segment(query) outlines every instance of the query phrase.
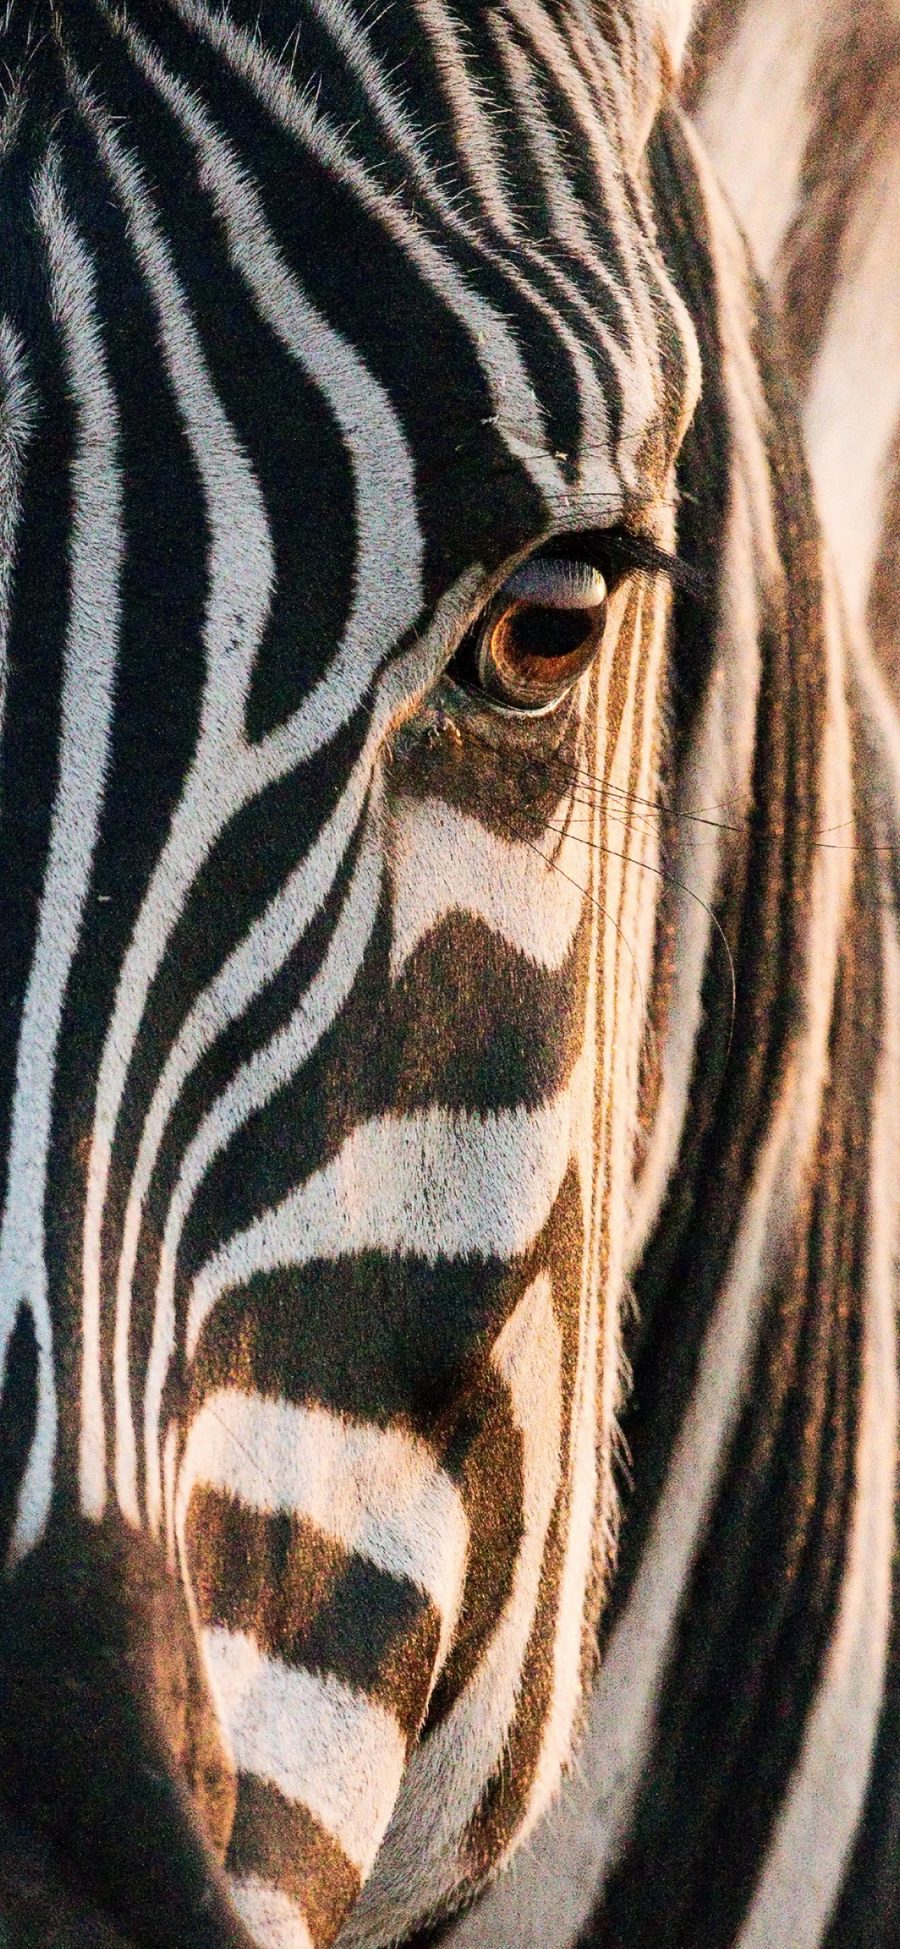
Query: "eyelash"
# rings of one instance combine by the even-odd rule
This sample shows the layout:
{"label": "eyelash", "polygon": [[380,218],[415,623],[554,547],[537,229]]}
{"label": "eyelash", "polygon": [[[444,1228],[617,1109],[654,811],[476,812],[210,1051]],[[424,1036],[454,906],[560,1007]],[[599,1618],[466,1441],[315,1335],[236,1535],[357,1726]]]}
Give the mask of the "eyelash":
{"label": "eyelash", "polygon": [[568,547],[563,545],[563,538],[540,552],[548,556],[585,561],[601,570],[611,592],[628,572],[638,571],[665,575],[672,585],[697,600],[702,600],[706,592],[706,581],[702,573],[675,553],[666,550],[647,537],[620,527],[574,535],[570,538]]}

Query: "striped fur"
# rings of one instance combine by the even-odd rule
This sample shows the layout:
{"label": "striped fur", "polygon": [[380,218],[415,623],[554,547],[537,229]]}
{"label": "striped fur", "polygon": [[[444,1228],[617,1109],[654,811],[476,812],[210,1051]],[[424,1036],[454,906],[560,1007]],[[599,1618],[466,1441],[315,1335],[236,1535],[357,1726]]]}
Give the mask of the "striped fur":
{"label": "striped fur", "polygon": [[[681,462],[682,536],[717,583],[707,639],[694,621],[676,641],[670,853],[674,886],[664,896],[656,1007],[662,1035],[633,1209],[632,1397],[623,1419],[630,1479],[619,1567],[585,1742],[557,1809],[502,1883],[445,1937],[457,1949],[738,1945],[754,1949],[889,1944],[898,1919],[895,1584],[896,1353],[894,1320],[897,1057],[895,906],[897,749],[894,713],[862,639],[867,621],[892,674],[889,610],[895,489],[872,461],[892,440],[891,357],[871,354],[896,329],[897,306],[876,280],[894,260],[873,236],[870,257],[831,258],[835,222],[871,234],[867,202],[893,163],[885,133],[896,72],[859,30],[841,41],[842,108],[872,122],[861,154],[834,125],[834,67],[817,69],[823,85],[804,168],[784,166],[809,68],[797,75],[797,13],[755,7],[706,9],[687,74],[687,93],[776,293],[820,500],[851,610],[849,631],[819,550],[788,397],[755,312],[759,303],[706,170],[667,163],[660,206],[675,227],[668,257],[699,330],[705,392]],[[803,829],[821,836],[791,894],[804,962],[779,995],[775,919],[755,911],[754,887],[783,902],[797,868],[781,849]],[[712,904],[735,956],[738,1018],[720,1099],[718,1050],[728,1043],[731,979],[716,928],[680,886]],[[771,604],[782,575],[795,645],[779,679]],[[830,42],[834,10],[801,9],[810,46]],[[791,784],[782,741],[788,726],[808,752]],[[800,775],[816,778],[817,807],[801,811]],[[743,1148],[754,1174],[741,1189],[730,1176]],[[853,510],[877,539],[866,556]],[[875,439],[855,440],[862,405]],[[812,267],[828,259],[833,283],[824,286]],[[846,163],[830,168],[830,134]],[[879,334],[859,325],[869,303]]]}
{"label": "striped fur", "polygon": [[[111,1948],[284,1949],[395,1942],[455,1908],[515,1854],[510,1870],[445,1937],[457,1945],[886,1945],[894,1920],[891,1576],[897,1410],[894,1329],[898,956],[892,864],[900,786],[900,731],[820,543],[793,400],[767,308],[699,143],[666,95],[687,46],[691,7],[521,0],[482,10],[406,0],[379,16],[335,0],[212,10],[204,0],[70,0],[44,13],[12,0],[2,50],[10,81],[0,131],[0,609],[3,901],[0,1499],[8,1572],[0,1618],[0,1911],[22,1945],[92,1925]],[[456,647],[517,562],[550,540],[573,556],[597,532],[680,548],[704,595],[609,558],[610,615],[596,664],[555,715],[513,720],[443,675]],[[741,26],[733,8],[693,58],[705,126]],[[631,1457],[616,1582],[616,1444]]]}
{"label": "striped fur", "polygon": [[[697,388],[693,331],[658,251],[638,168],[661,77],[653,37],[636,30],[612,53],[587,12],[567,33],[539,6],[474,47],[436,0],[385,27],[322,0],[287,51],[279,6],[254,24],[191,0],[121,14],[82,0],[41,23],[17,0],[7,20],[8,136],[3,150],[6,540],[4,1221],[0,1252],[7,1445],[3,1753],[11,1817],[59,1851],[62,1874],[134,1941],[329,1943],[351,1907],[368,1942],[385,1941],[466,1893],[515,1845],[551,1799],[572,1742],[614,1530],[612,1451],[628,1177],[655,909],[657,834],[630,810],[655,794],[668,600],[658,578],[622,577],[593,676],[550,721],[518,726],[440,678],[455,645],[516,559],[550,535],[626,522],[664,543],[672,537],[675,456]],[[393,72],[402,34],[418,36],[423,66],[414,114]],[[123,1772],[137,1785],[157,1781],[150,1836],[116,1804]],[[546,127],[523,180],[511,169],[508,129],[539,116]],[[480,78],[489,49],[507,98],[489,111]],[[529,196],[543,185],[547,234],[528,242]],[[75,1686],[80,1725],[63,1730],[59,1702]],[[90,1786],[100,1719],[107,1789]],[[590,144],[585,164],[566,161],[574,131]]]}

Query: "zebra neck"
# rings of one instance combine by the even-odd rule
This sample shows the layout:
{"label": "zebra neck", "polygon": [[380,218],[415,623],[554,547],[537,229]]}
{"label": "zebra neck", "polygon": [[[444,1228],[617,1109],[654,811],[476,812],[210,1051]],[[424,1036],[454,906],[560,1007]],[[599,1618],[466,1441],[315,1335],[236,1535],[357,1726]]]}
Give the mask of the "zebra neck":
{"label": "zebra neck", "polygon": [[893,1213],[881,1213],[876,1185],[896,1182],[895,1141],[897,947],[882,871],[889,841],[873,808],[872,715],[826,574],[795,416],[764,307],[748,282],[740,245],[685,135],[669,121],[653,157],[669,262],[699,328],[705,394],[683,453],[681,547],[707,575],[708,603],[675,610],[671,701],[668,882],[660,913],[641,1167],[633,1206],[635,1307],[625,1346],[633,1378],[621,1430],[629,1464],[617,1577],[578,1771],[533,1847],[452,1937],[454,1949],[509,1942],[549,1949],[580,1942],[594,1949],[820,1943],[848,1870],[877,1747],[888,1645],[897,1399],[892,1287]]}
{"label": "zebra neck", "polygon": [[[704,535],[720,537],[706,674],[698,684],[697,632],[676,634],[673,879],[690,888],[693,862],[713,842],[705,896],[718,922],[702,930],[704,961],[676,1163],[635,1273],[636,1321],[630,1340],[633,1392],[622,1430],[635,1473],[591,1734],[602,1747],[604,1892],[589,1933],[592,1943],[818,1943],[862,1812],[887,1652],[888,1553],[878,1568],[870,1537],[892,1522],[896,1392],[890,1256],[878,1243],[872,1194],[894,1136],[882,1025],[892,1018],[895,941],[882,935],[877,836],[863,781],[868,771],[860,721],[846,701],[854,666],[822,556],[794,409],[764,305],[757,300],[745,358],[729,293],[738,290],[728,224],[717,215],[707,234],[718,343],[704,347],[704,370],[713,377],[684,466],[684,505],[701,511]],[[708,412],[722,407],[731,435],[724,527],[699,497],[710,494]],[[689,182],[677,140],[660,145],[676,212]],[[824,1865],[811,1895],[796,1868],[804,1847]]]}

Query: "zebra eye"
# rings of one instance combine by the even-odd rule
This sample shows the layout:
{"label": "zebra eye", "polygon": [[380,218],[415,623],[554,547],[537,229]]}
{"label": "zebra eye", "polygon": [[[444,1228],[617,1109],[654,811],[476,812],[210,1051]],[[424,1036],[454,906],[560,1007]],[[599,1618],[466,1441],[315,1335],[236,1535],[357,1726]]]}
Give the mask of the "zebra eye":
{"label": "zebra eye", "polygon": [[525,714],[542,714],[557,705],[596,657],[606,625],[607,586],[598,569],[564,560],[536,559],[524,565],[509,578],[451,664],[451,673],[499,707]]}

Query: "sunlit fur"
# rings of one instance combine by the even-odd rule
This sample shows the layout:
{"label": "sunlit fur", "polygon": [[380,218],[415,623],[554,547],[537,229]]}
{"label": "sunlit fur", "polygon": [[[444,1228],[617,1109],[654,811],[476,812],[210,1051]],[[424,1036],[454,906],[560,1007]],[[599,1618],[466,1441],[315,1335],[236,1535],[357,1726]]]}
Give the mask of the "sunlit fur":
{"label": "sunlit fur", "polygon": [[[778,878],[781,838],[805,822],[795,785],[785,789],[774,742],[804,717],[789,666],[774,676],[766,615],[788,526],[811,521],[784,383],[772,387],[769,329],[706,165],[700,165],[711,235],[684,239],[685,287],[700,335],[705,397],[682,459],[682,535],[718,573],[717,650],[697,682],[698,633],[691,631],[687,681],[675,717],[676,764],[666,802],[672,882],[653,1010],[665,1027],[653,1064],[653,1108],[633,1205],[632,1258],[640,1318],[632,1334],[633,1404],[626,1413],[630,1487],[613,1621],[576,1776],[513,1872],[446,1938],[457,1949],[563,1949],[679,1949],[688,1942],[756,1949],[857,1949],[894,1942],[900,1909],[896,1848],[898,1635],[895,1573],[897,1060],[896,813],[900,758],[893,701],[865,643],[868,630],[897,696],[896,280],[892,222],[900,53],[895,9],[711,3],[688,50],[682,88],[777,301],[783,359],[795,384],[833,567],[808,531],[805,563],[822,590],[828,672],[818,788],[831,811],[815,815],[818,892],[801,897],[809,985],[794,1021],[805,1054],[770,1095],[753,1147],[754,1179],[734,1198],[728,1152],[748,1107],[746,1072],[703,1158],[712,1006],[726,1041],[732,978],[708,906],[736,946],[733,873]],[[736,975],[737,1007],[764,1048],[772,1002],[773,934],[765,933],[765,964]],[[812,1245],[797,1300],[779,1297],[777,1261],[792,1227]],[[729,1217],[732,1262],[720,1284],[707,1276],[718,1225],[697,1204],[692,1183]],[[798,645],[811,620],[801,563],[793,554],[785,594]],[[717,318],[704,330],[704,297],[715,279]],[[874,811],[876,851],[866,866],[865,826]],[[690,1243],[680,1268],[670,1240]],[[854,1016],[858,1055],[845,1054]],[[870,989],[863,965],[882,969]]]}
{"label": "sunlit fur", "polygon": [[[657,831],[634,812],[656,794],[669,594],[664,578],[625,567],[594,668],[553,718],[519,723],[441,679],[455,646],[516,561],[551,535],[626,529],[672,543],[677,452],[698,391],[695,334],[659,252],[642,160],[670,55],[657,25],[622,14],[611,42],[586,5],[561,21],[539,3],[485,22],[483,43],[436,0],[372,21],[324,0],[293,16],[212,12],[199,0],[115,12],[86,0],[40,18],[16,0],[5,30],[10,97],[3,154],[4,539],[4,1197],[0,1268],[5,1369],[7,1771],[22,1828],[77,1850],[87,1894],[132,1938],[253,1939],[267,1946],[330,1942],[349,1910],[356,1939],[383,1943],[466,1894],[512,1850],[550,1802],[574,1739],[615,1532],[613,1449],[628,1197],[659,873]],[[149,1847],[117,1806],[121,1775],[158,1780]],[[80,1734],[58,1717],[70,1685],[79,1699]],[[137,1674],[108,1685],[114,1643]],[[418,78],[395,72],[405,47],[418,51]]]}

